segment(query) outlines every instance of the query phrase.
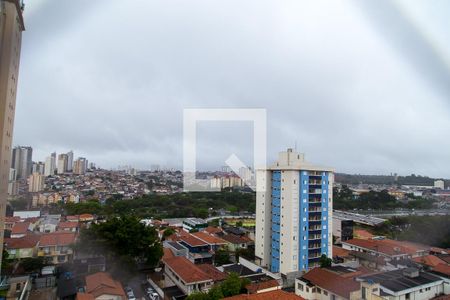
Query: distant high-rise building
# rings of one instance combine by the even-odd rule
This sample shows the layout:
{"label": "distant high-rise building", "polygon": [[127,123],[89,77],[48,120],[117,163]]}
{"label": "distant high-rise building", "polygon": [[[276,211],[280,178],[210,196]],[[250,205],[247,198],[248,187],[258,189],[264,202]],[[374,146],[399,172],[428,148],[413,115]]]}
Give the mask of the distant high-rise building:
{"label": "distant high-rise building", "polygon": [[32,172],[32,148],[30,147],[18,146],[13,149],[12,156],[12,160],[11,167],[15,169],[16,171],[17,179],[26,179]]}
{"label": "distant high-rise building", "polygon": [[74,166],[73,171],[74,174],[83,175],[86,173],[87,165],[87,160],[84,158],[80,157],[74,162]]}
{"label": "distant high-rise building", "polygon": [[46,158],[44,172],[45,170],[44,175],[46,176],[50,176],[54,175],[56,168],[56,154],[55,152],[50,155],[50,156]]}
{"label": "distant high-rise building", "polygon": [[67,169],[68,172],[72,172],[73,168],[73,163],[74,155],[73,151],[71,151],[67,153],[68,158]]}
{"label": "distant high-rise building", "polygon": [[438,189],[445,189],[445,182],[442,180],[437,180],[435,181],[434,182],[434,187]]}
{"label": "distant high-rise building", "polygon": [[18,194],[18,184],[16,180],[16,170],[12,168],[10,168],[10,170],[8,182],[8,195],[13,196]]}
{"label": "distant high-rise building", "polygon": [[32,169],[32,173],[38,173],[44,175],[45,173],[45,163],[43,162],[33,162]]}
{"label": "distant high-rise building", "polygon": [[67,154],[60,154],[58,155],[57,166],[57,172],[58,174],[62,174],[66,172],[67,172],[68,158]]}
{"label": "distant high-rise building", "polygon": [[5,211],[7,198],[8,182],[11,164],[11,149],[16,101],[16,97],[21,46],[22,31],[25,31],[22,12],[22,4],[17,0],[0,0],[0,265],[3,251],[3,239]]}
{"label": "distant high-rise building", "polygon": [[285,152],[281,152],[276,163],[265,170],[257,170],[257,177],[256,231],[255,254],[261,261],[262,265],[268,267],[271,272],[280,273],[286,277],[291,278],[300,272],[318,266],[321,255],[332,257],[332,190],[334,177],[332,169],[316,166],[306,162],[303,155],[289,149]]}
{"label": "distant high-rise building", "polygon": [[39,192],[43,190],[45,185],[45,176],[42,174],[36,172],[29,176],[28,181],[29,188],[29,192]]}

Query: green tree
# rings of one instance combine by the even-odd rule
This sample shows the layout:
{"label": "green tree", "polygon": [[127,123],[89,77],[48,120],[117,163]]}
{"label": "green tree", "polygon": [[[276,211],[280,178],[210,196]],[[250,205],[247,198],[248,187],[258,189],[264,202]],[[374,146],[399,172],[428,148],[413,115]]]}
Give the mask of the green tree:
{"label": "green tree", "polygon": [[20,261],[20,267],[22,267],[23,268],[25,272],[29,272],[40,271],[45,265],[43,258],[44,257],[39,257],[35,258],[25,258]]}
{"label": "green tree", "polygon": [[210,290],[208,294],[210,300],[216,300],[223,299],[224,297],[223,292],[222,294],[222,289],[220,285],[214,285]]}
{"label": "green tree", "polygon": [[163,240],[164,240],[168,237],[175,233],[176,232],[175,229],[171,228],[171,227],[167,228],[166,228],[163,233],[163,237],[162,235]]}
{"label": "green tree", "polygon": [[216,266],[219,266],[227,264],[231,262],[230,259],[230,255],[228,250],[224,249],[218,249],[215,253],[214,258],[214,262]]}
{"label": "green tree", "polygon": [[116,218],[112,218],[104,223],[94,224],[88,229],[82,231],[80,242],[81,249],[89,252],[100,253],[112,258],[116,258],[125,261],[144,262],[152,266],[156,266],[163,254],[162,246],[158,237],[157,231],[152,227],[148,227],[133,216],[123,216]]}
{"label": "green tree", "polygon": [[325,254],[322,254],[322,255],[319,260],[320,266],[321,268],[330,267],[331,267],[332,263],[332,259],[327,257]]}
{"label": "green tree", "polygon": [[209,295],[209,294],[201,292],[195,292],[191,294],[185,299],[188,300],[209,300],[211,299]]}
{"label": "green tree", "polygon": [[223,282],[221,285],[221,289],[224,297],[228,297],[240,294],[241,291],[243,287],[242,286],[243,284],[238,274],[234,273],[231,273]]}

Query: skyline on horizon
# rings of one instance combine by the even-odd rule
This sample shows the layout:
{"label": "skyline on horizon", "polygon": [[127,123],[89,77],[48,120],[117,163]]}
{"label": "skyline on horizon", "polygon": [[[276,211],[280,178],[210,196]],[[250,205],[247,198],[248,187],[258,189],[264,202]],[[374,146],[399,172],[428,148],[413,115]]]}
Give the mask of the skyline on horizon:
{"label": "skyline on horizon", "polygon": [[[238,2],[208,4],[200,0],[175,7],[161,1],[149,3],[141,1],[132,6],[120,1],[66,1],[64,5],[50,1],[26,2],[25,17],[27,29],[24,33],[13,145],[31,144],[37,157],[43,160],[53,151],[60,153],[73,149],[77,156],[85,157],[106,169],[125,164],[144,169],[154,164],[182,169],[182,114],[184,108],[266,108],[268,118],[268,163],[274,161],[278,152],[296,144],[310,162],[333,166],[339,172],[354,174],[422,174],[436,178],[450,178],[450,141],[444,138],[450,127],[449,89],[445,84],[450,77],[447,21],[442,13],[450,4],[439,0],[433,6],[420,2],[399,1],[374,5],[367,1],[351,1],[340,4],[287,2],[282,6],[272,3],[248,2],[237,11]],[[245,122],[237,124],[203,122],[199,127],[199,169],[218,169],[232,152],[249,165],[251,161],[252,128]],[[116,16],[137,21],[125,23],[115,22]],[[407,43],[408,47],[398,44],[399,36]],[[390,25],[399,29],[395,32],[389,31]]]}

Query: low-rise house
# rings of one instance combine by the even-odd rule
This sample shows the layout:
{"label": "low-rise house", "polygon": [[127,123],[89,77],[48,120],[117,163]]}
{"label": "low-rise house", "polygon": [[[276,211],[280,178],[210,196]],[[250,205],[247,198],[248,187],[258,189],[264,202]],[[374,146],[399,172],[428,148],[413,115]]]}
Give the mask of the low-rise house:
{"label": "low-rise house", "polygon": [[8,238],[4,240],[5,245],[5,249],[8,253],[10,259],[16,259],[31,258],[36,256],[37,252],[38,243],[41,237],[31,234],[25,236],[20,238]]}
{"label": "low-rise house", "polygon": [[192,234],[194,236],[199,239],[208,244],[209,248],[209,250],[214,252],[218,250],[218,249],[227,245],[227,241],[223,240],[223,239],[207,233],[203,232],[197,232]]}
{"label": "low-rise house", "polygon": [[342,241],[342,245],[343,249],[354,251],[363,252],[371,254],[377,256],[381,256],[387,258],[390,260],[398,260],[411,258],[423,256],[429,254],[430,247],[409,242],[401,241],[397,241],[386,239],[374,240],[376,239],[370,239],[366,240],[362,239],[352,239],[347,241]]}
{"label": "low-rise house", "polygon": [[238,250],[239,249],[247,249],[249,245],[253,244],[254,243],[252,240],[245,236],[241,236],[233,234],[228,234],[223,236],[222,235],[222,239],[226,241],[228,245],[228,249],[233,252]]}
{"label": "low-rise house", "polygon": [[94,274],[86,276],[86,286],[85,293],[77,293],[77,300],[123,300],[127,299],[126,295],[121,283],[113,279],[110,274],[103,272],[99,272]]}
{"label": "low-rise house", "polygon": [[373,296],[391,300],[406,300],[404,299],[424,300],[431,299],[440,295],[444,294],[445,288],[445,281],[440,277],[427,272],[420,271],[415,268],[407,268],[397,270],[367,275],[359,277],[358,280],[365,284],[361,290],[361,299],[369,299]]}
{"label": "low-rise house", "polygon": [[204,241],[199,239],[191,234],[184,234],[179,237],[180,240],[179,243],[188,249],[189,253],[188,254],[188,258],[194,263],[212,263],[213,259],[213,256],[209,249],[210,249],[210,245]]}
{"label": "low-rise house", "polygon": [[359,299],[358,296],[360,292],[360,283],[351,278],[345,277],[343,275],[326,268],[315,268],[295,280],[295,294],[307,299],[333,300],[344,299]]}
{"label": "low-rise house", "polygon": [[292,293],[287,292],[282,290],[278,290],[274,291],[271,291],[262,293],[252,294],[243,294],[224,298],[224,300],[306,300],[301,297]]}
{"label": "low-rise house", "polygon": [[182,225],[184,230],[188,232],[195,231],[201,231],[208,227],[208,222],[207,224],[206,220],[198,218],[187,218],[183,220]]}
{"label": "low-rise house", "polygon": [[80,214],[79,217],[79,221],[82,222],[90,222],[94,221],[94,216],[91,214]]}
{"label": "low-rise house", "polygon": [[4,229],[7,230],[12,230],[12,228],[14,225],[16,223],[21,221],[21,218],[17,216],[15,217],[11,217],[7,216],[6,218],[5,216]]}
{"label": "low-rise house", "polygon": [[28,234],[30,231],[30,223],[28,222],[18,222],[14,224],[11,230],[11,238],[21,238]]}
{"label": "low-rise house", "polygon": [[73,250],[71,246],[75,241],[76,237],[75,233],[69,232],[54,232],[41,235],[39,243],[38,256],[44,257],[47,263],[58,264],[65,263],[69,261],[73,258]]}
{"label": "low-rise house", "polygon": [[250,294],[256,294],[274,291],[281,289],[281,286],[277,280],[273,279],[268,279],[270,280],[266,280],[257,282],[253,282],[247,285],[246,286],[247,292]]}
{"label": "low-rise house", "polygon": [[39,226],[39,231],[43,233],[51,233],[56,231],[59,221],[58,219],[54,218],[47,218],[43,220],[42,220]]}
{"label": "low-rise house", "polygon": [[195,292],[206,292],[213,286],[214,282],[218,279],[217,274],[212,273],[211,269],[205,270],[205,267],[200,267],[184,257],[178,256],[180,257],[172,257],[167,259],[163,259],[164,264],[165,286],[168,287],[176,285],[181,291],[187,295],[189,295]]}
{"label": "low-rise house", "polygon": [[57,230],[60,231],[77,232],[78,232],[79,227],[79,223],[77,222],[71,222],[65,221],[67,222],[59,222],[59,224],[57,226]]}

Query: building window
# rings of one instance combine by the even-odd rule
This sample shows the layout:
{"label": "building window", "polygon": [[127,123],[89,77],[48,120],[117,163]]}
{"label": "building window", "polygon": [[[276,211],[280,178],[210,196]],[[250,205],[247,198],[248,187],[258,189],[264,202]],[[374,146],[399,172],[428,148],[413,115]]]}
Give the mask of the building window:
{"label": "building window", "polygon": [[328,292],[325,290],[324,289],[323,294],[326,296],[328,296]]}
{"label": "building window", "polygon": [[297,288],[301,291],[305,290],[304,289],[302,284],[300,283],[298,283]]}

